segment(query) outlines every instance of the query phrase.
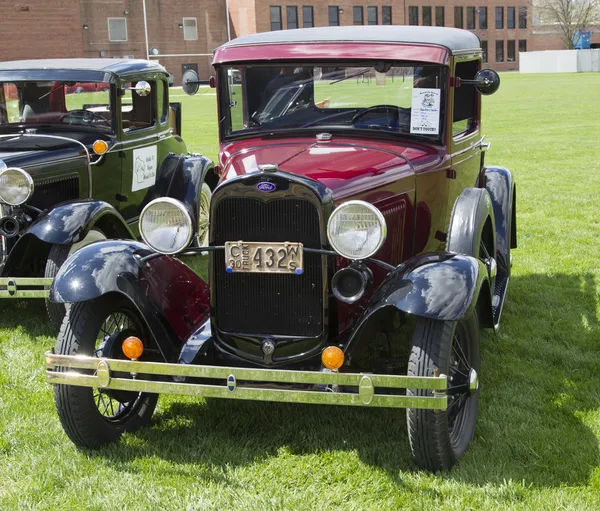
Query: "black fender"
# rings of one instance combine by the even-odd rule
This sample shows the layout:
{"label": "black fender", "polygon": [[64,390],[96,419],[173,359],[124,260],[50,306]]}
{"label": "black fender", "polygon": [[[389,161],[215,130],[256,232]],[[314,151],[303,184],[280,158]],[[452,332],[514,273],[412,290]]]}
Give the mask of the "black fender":
{"label": "black fender", "polygon": [[40,214],[37,219],[24,230],[10,252],[3,270],[3,275],[21,276],[36,275],[39,271],[39,264],[45,263],[52,244],[70,245],[83,240],[91,229],[95,227],[99,229],[109,238],[115,238],[134,239],[134,235],[123,218],[115,208],[104,201],[92,200],[79,200],[62,203],[55,207]]}
{"label": "black fender", "polygon": [[75,303],[98,299],[117,293],[127,297],[140,314],[166,362],[176,362],[182,347],[191,334],[210,317],[209,293],[207,284],[183,263],[169,256],[160,256],[141,263],[140,257],[152,253],[146,245],[133,241],[108,240],[94,243],[79,250],[70,256],[61,267],[50,290],[50,300],[61,303]]}
{"label": "black fender", "polygon": [[376,321],[375,314],[387,307],[392,307],[404,313],[427,318],[446,321],[459,321],[470,316],[477,306],[480,291],[489,287],[489,277],[485,265],[479,260],[471,256],[452,254],[444,252],[422,254],[411,259],[390,272],[374,293],[351,336],[346,346],[346,351],[350,351],[371,319]]}
{"label": "black fender", "polygon": [[510,248],[517,248],[516,223],[516,188],[512,174],[508,169],[501,167],[484,167],[485,183],[485,187],[491,198],[493,206],[495,219],[496,241],[496,249],[499,272],[503,271],[506,276],[510,276]]}
{"label": "black fender", "polygon": [[187,206],[195,222],[199,211],[199,202],[202,185],[205,181],[213,190],[217,183],[218,177],[214,172],[213,162],[209,158],[199,155],[191,155],[181,156],[170,154],[164,159],[159,172],[157,181],[143,201],[142,208],[152,200],[162,197],[169,197],[179,200]]}

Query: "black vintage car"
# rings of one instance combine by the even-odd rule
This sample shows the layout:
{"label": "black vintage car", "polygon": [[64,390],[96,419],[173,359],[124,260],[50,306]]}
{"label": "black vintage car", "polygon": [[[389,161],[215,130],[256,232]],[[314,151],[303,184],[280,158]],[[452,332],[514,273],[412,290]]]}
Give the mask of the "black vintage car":
{"label": "black vintage car", "polygon": [[[448,469],[462,457],[474,436],[480,388],[480,328],[498,328],[511,272],[511,250],[516,247],[516,187],[510,170],[487,164],[481,120],[481,95],[494,93],[500,85],[497,73],[482,69],[482,51],[476,34],[449,28],[385,26],[309,28],[257,34],[228,42],[214,54],[219,115],[221,181],[211,196],[209,246],[185,249],[194,227],[183,203],[157,198],[142,211],[140,226],[145,243],[106,240],[84,248],[65,261],[54,282],[51,299],[71,304],[54,352],[46,353],[47,379],[54,384],[57,410],[66,433],[78,446],[97,447],[150,422],[159,392],[236,399],[356,406],[406,408],[407,431],[416,463],[430,470]],[[181,251],[209,252],[207,280],[170,255]],[[198,77],[188,74],[183,87],[193,93]]]}
{"label": "black vintage car", "polygon": [[[150,61],[105,59],[60,59],[0,63],[0,298],[24,298],[47,297],[49,287],[60,266],[72,252],[94,241],[110,238],[138,238],[138,219],[144,206],[157,197],[173,197],[186,202],[197,226],[194,239],[206,240],[210,189],[216,182],[212,163],[205,157],[188,155],[186,146],[181,137],[181,104],[169,102],[169,73],[161,66]],[[57,327],[64,316],[64,306],[46,301],[50,319]]]}

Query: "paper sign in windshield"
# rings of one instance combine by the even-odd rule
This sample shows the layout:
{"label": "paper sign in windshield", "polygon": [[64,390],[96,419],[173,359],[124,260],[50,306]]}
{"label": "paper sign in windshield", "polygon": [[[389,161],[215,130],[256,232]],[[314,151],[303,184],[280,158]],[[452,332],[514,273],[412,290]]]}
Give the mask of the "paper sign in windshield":
{"label": "paper sign in windshield", "polygon": [[428,88],[412,88],[412,99],[411,120],[410,133],[429,135],[435,135],[439,134],[440,115],[440,106],[441,90]]}

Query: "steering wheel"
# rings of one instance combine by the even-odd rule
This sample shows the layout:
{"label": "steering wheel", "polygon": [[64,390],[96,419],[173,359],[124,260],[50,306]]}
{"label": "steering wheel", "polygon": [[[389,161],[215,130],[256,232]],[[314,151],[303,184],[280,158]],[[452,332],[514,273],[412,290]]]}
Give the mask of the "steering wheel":
{"label": "steering wheel", "polygon": [[92,124],[103,124],[110,128],[111,128],[110,122],[98,113],[83,109],[79,109],[77,110],[73,110],[67,113],[60,118],[60,122],[63,122],[70,117],[77,117],[81,118],[84,122]]}
{"label": "steering wheel", "polygon": [[351,122],[353,125],[362,117],[370,113],[375,112],[379,112],[392,113],[393,117],[392,122],[388,124],[390,127],[394,126],[398,124],[399,116],[399,107],[392,105],[376,105],[365,109],[359,112],[351,118]]}

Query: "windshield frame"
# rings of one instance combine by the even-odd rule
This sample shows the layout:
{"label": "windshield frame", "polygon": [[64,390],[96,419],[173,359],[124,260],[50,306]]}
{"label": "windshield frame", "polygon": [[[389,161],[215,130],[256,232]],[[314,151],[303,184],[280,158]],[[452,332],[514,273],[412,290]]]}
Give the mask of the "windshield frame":
{"label": "windshield frame", "polygon": [[[238,69],[244,67],[282,67],[286,66],[297,67],[309,67],[342,66],[356,68],[372,68],[382,60],[352,60],[334,61],[323,59],[316,61],[282,60],[272,61],[228,62],[215,66],[217,73],[219,120],[219,132],[221,141],[226,142],[251,138],[269,136],[311,136],[317,133],[325,132],[336,133],[351,137],[382,138],[390,140],[412,140],[439,146],[444,145],[447,134],[447,123],[450,106],[449,100],[450,65],[431,62],[386,60],[384,64],[389,64],[393,67],[439,67],[441,71],[441,88],[440,129],[437,135],[414,134],[402,131],[381,130],[370,128],[359,128],[351,126],[320,124],[313,126],[278,128],[268,127],[264,129],[257,128],[232,131],[232,120],[229,105],[230,98],[228,72],[232,69]],[[247,87],[247,82],[243,80],[243,87]]]}

